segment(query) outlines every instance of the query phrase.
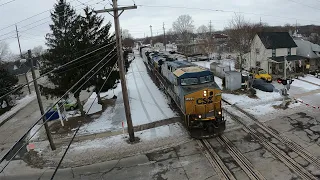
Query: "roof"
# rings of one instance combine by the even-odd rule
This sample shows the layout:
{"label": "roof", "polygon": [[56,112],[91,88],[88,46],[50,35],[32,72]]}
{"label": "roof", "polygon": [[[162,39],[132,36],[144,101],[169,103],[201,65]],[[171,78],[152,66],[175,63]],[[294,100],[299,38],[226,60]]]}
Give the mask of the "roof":
{"label": "roof", "polygon": [[192,77],[204,76],[212,74],[213,73],[209,70],[205,68],[197,66],[192,66],[194,67],[187,67],[178,69],[173,72],[177,77],[185,78]]}
{"label": "roof", "polygon": [[[14,75],[18,75],[27,73],[31,68],[31,61],[29,60],[25,61],[27,62],[21,63],[18,59],[18,61],[11,62],[7,62],[4,64],[5,68],[9,71],[10,74]],[[39,58],[34,58],[33,61],[34,66],[36,69],[39,65],[39,61],[38,63]]]}
{"label": "roof", "polygon": [[297,52],[296,54],[300,56],[312,59],[320,58],[319,57],[315,52],[320,52],[320,46],[312,43],[308,41],[302,40],[294,40],[297,45],[298,45]]}
{"label": "roof", "polygon": [[259,32],[257,34],[261,40],[264,45],[266,49],[271,49],[284,48],[288,48],[297,47],[296,43],[294,41],[288,32]]}
{"label": "roof", "polygon": [[195,64],[185,61],[170,61],[172,62],[167,62],[168,65],[176,68],[181,68],[186,67],[195,66]]}
{"label": "roof", "polygon": [[213,38],[228,38],[228,36],[224,34],[219,34],[215,33],[217,34],[213,34]]}
{"label": "roof", "polygon": [[[289,61],[302,60],[306,58],[301,56],[295,55],[290,55],[292,56],[287,56],[287,61]],[[284,62],[284,56],[279,56],[277,57],[273,57],[269,58],[277,62]]]}

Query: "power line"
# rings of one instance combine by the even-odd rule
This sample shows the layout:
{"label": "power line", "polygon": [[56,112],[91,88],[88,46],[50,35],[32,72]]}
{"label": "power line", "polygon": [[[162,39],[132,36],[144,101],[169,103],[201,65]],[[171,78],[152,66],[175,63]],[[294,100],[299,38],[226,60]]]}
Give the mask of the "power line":
{"label": "power line", "polygon": [[[0,164],[4,161],[11,151],[16,147],[18,143],[22,141],[36,124],[40,122],[43,117],[55,106],[74,88],[82,81],[83,81],[85,77],[89,75],[89,73],[98,67],[98,65],[104,61],[116,48],[116,47],[111,51],[103,58],[90,70],[82,77],[69,89],[65,92],[65,94],[60,97],[45,113],[34,123],[20,139],[13,145],[1,159],[0,162]],[[27,141],[24,145],[19,148],[16,152],[5,165],[1,170],[0,173],[4,172],[3,171],[8,165],[12,160],[18,153],[28,142],[34,136],[36,132],[38,132],[43,125],[48,122],[50,118],[49,117],[46,121],[41,124],[41,125],[35,132]],[[92,76],[83,83],[82,84],[75,92],[76,92],[82,88],[87,82],[103,68],[112,58],[110,58],[107,62],[92,74]]]}
{"label": "power line", "polygon": [[294,3],[302,5],[313,9],[320,10],[320,9],[313,6],[308,5],[303,3],[297,2],[293,0],[287,0],[293,2],[294,2]]}
{"label": "power line", "polygon": [[[29,17],[14,23],[5,27],[0,29],[0,31],[1,31],[15,25],[16,24],[17,24],[30,19],[37,16],[49,11],[55,8],[50,8],[52,9],[49,9],[45,11],[39,13],[31,16]],[[76,0],[73,0],[68,3],[70,3]],[[58,8],[60,6],[59,4]]]}
{"label": "power line", "polygon": [[0,4],[0,7],[15,1],[17,0],[12,0],[7,2],[6,2],[2,4]]}
{"label": "power line", "polygon": [[260,14],[248,12],[233,11],[229,10],[214,9],[204,8],[184,7],[186,6],[177,6],[159,5],[136,5],[142,7],[160,8],[165,8],[182,9],[194,10],[209,11],[217,12],[234,13],[247,14],[259,16],[265,16],[281,18],[288,19],[300,20],[312,22],[315,22],[319,23],[319,21],[315,21],[303,19],[296,18],[290,17],[277,16],[266,14]]}
{"label": "power line", "polygon": [[[21,28],[23,28],[37,23],[50,18],[50,17],[51,16],[47,17],[41,19],[28,24],[20,27]],[[46,22],[42,23],[39,25],[34,26],[26,30],[20,32],[24,32],[26,31],[34,28],[47,23],[51,22],[51,20],[47,20],[49,21],[44,21]],[[15,30],[8,32],[4,34],[1,34],[0,37],[3,36],[13,33],[15,33]],[[75,11],[76,10],[83,9],[80,7],[81,8],[76,8],[75,7],[81,6],[82,5],[78,5],[74,7],[75,8]],[[67,14],[65,14],[63,15],[57,17],[64,17],[69,15]],[[0,29],[0,31],[7,28],[12,26],[11,24],[10,26]],[[100,2],[102,2],[104,1],[100,1],[96,3],[94,3],[90,5],[89,6],[93,5],[94,4],[96,4]],[[90,0],[86,2],[85,3],[92,1]],[[41,14],[44,13],[43,11]],[[46,12],[49,10],[45,11]]]}
{"label": "power line", "polygon": [[[53,180],[53,179],[55,176],[59,168],[71,145],[74,140],[74,139],[76,136],[81,127],[84,123],[81,123],[77,128],[72,138],[68,144],[68,145],[57,166],[56,167],[54,172],[52,176],[51,175],[51,180]],[[116,61],[115,64],[114,64],[112,69],[110,71],[103,84],[99,90],[98,95],[101,92],[108,79],[113,71],[113,67],[114,69],[117,63]],[[86,113],[87,114],[89,113],[94,103],[97,98],[97,97],[96,95],[95,99],[94,99]],[[85,118],[86,120],[86,117]]]}
{"label": "power line", "polygon": [[[47,72],[44,74],[40,76],[34,80],[30,81],[29,83],[30,83],[41,78],[42,77],[48,75],[48,74],[63,68],[75,62],[80,59],[100,50],[114,43],[115,42],[112,42],[108,44],[95,50],[85,54],[85,55],[80,56],[80,57],[73,60],[63,65],[53,69],[51,71]],[[0,97],[0,99],[1,99],[12,93],[16,91],[22,87],[23,87],[27,85],[27,83],[23,85],[22,86],[11,91]]]}

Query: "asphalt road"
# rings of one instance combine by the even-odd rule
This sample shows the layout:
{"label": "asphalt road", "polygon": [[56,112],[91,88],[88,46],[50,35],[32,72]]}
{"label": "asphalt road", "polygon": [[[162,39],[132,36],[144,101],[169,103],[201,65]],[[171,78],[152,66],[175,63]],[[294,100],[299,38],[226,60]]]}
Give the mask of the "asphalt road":
{"label": "asphalt road", "polygon": [[40,113],[38,104],[36,99],[23,108],[15,115],[4,124],[0,127],[0,157],[4,157],[3,156],[12,145],[23,135],[40,116]]}

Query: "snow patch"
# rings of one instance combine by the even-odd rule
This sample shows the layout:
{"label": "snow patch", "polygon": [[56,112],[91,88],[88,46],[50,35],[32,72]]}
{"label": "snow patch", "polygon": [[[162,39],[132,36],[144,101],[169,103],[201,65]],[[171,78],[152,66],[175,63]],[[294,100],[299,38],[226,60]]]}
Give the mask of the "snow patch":
{"label": "snow patch", "polygon": [[304,77],[299,77],[299,79],[314,83],[319,85],[320,87],[320,79],[315,77],[311,75],[308,75]]}
{"label": "snow patch", "polygon": [[86,103],[84,105],[84,111],[88,113],[86,114],[90,114],[89,115],[97,112],[102,111],[102,105],[98,104],[98,98],[95,97],[97,97],[96,93],[92,93],[92,94],[88,99]]}
{"label": "snow patch", "polygon": [[294,79],[293,84],[292,82],[291,86],[299,87],[300,88],[308,91],[313,90],[319,89],[320,87],[306,82],[296,79]]}
{"label": "snow patch", "polygon": [[[255,115],[262,115],[275,113],[281,111],[286,111],[282,109],[276,109],[272,106],[277,106],[281,104],[283,102],[281,101],[276,101],[274,102],[268,103],[266,104],[258,105],[248,108],[244,109],[249,113]],[[301,103],[292,103],[294,104],[290,104],[288,108],[293,108],[301,105]]]}

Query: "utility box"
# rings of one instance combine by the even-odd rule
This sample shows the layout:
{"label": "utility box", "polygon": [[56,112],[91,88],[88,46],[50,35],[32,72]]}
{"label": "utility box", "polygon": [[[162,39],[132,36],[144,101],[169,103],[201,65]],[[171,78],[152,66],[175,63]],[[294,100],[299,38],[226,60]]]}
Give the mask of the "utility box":
{"label": "utility box", "polygon": [[234,71],[228,71],[230,72],[225,72],[225,86],[227,90],[231,90],[232,91],[237,90],[241,88],[242,77],[240,72]]}
{"label": "utility box", "polygon": [[222,78],[226,77],[225,76],[225,73],[229,71],[231,71],[230,66],[219,64],[221,63],[214,62],[210,64],[210,70],[214,72],[215,76]]}

